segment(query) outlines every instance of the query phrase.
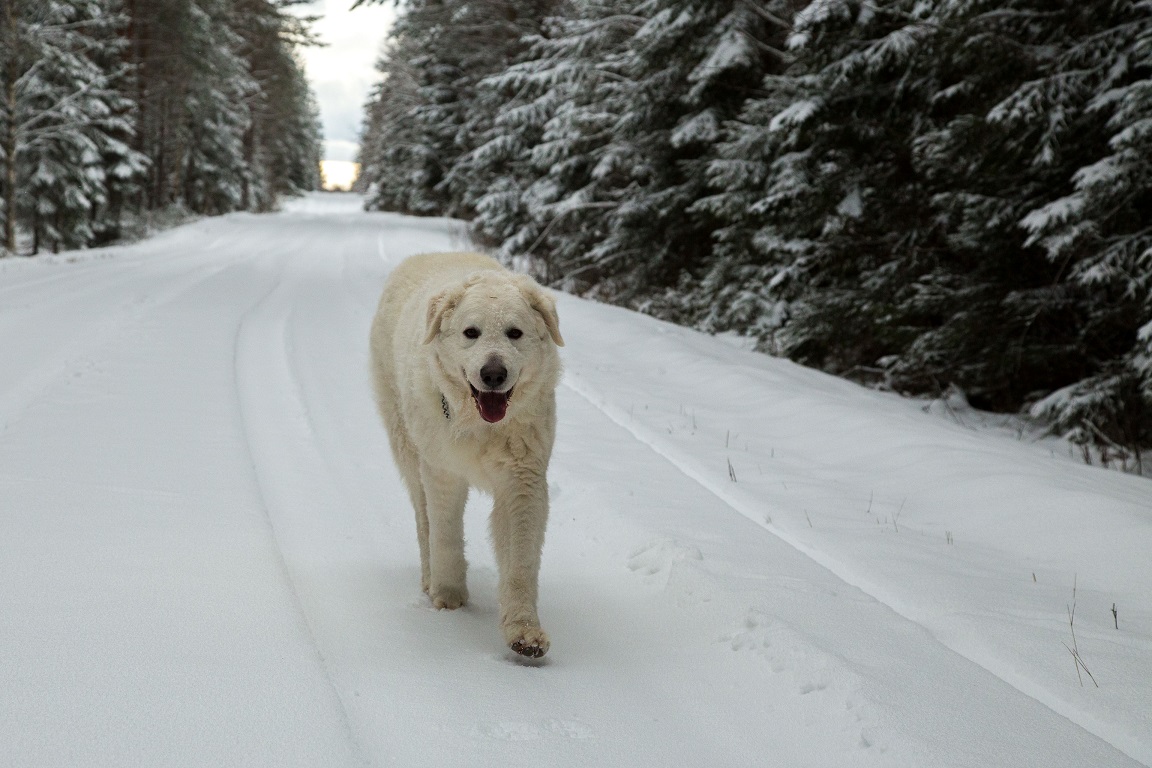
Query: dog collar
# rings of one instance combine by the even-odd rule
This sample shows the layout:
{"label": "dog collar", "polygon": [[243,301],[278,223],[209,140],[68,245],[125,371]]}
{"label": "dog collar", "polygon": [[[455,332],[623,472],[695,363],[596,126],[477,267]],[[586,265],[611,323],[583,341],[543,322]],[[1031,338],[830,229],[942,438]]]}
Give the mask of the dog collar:
{"label": "dog collar", "polygon": [[448,403],[445,396],[442,393],[441,400],[442,410],[447,421],[451,419]]}

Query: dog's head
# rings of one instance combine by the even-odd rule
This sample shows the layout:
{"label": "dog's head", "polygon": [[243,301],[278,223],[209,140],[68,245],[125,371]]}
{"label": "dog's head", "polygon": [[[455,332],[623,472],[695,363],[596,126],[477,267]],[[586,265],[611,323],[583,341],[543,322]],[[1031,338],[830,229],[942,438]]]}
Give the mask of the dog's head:
{"label": "dog's head", "polygon": [[481,417],[490,424],[501,421],[507,413],[510,402],[518,388],[522,392],[550,376],[552,386],[559,369],[555,348],[563,344],[554,300],[529,277],[495,271],[474,273],[460,285],[446,290],[432,297],[427,308],[427,333],[424,344],[435,344],[442,371],[449,377],[460,376],[460,386],[468,387]]}

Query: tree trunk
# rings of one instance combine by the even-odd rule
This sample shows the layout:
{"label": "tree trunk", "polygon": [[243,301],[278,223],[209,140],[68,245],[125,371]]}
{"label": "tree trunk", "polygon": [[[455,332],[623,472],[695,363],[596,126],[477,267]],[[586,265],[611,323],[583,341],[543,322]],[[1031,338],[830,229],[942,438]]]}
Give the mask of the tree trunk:
{"label": "tree trunk", "polygon": [[[15,222],[16,218],[16,85],[15,62],[10,60],[5,63],[3,71],[4,91],[4,112],[6,116],[3,150],[5,171],[4,178],[4,189],[5,199],[3,245],[0,249],[0,256],[16,252]],[[15,20],[12,0],[2,0],[4,9],[3,21],[4,25],[0,41],[10,51],[9,56],[15,55]]]}
{"label": "tree trunk", "polygon": [[[136,130],[131,140],[132,147],[139,152],[151,158],[149,143],[152,135],[150,131],[151,107],[148,98],[148,84],[151,73],[147,59],[148,52],[147,41],[149,32],[147,24],[138,8],[137,0],[128,0],[125,6],[130,22],[125,33],[130,45],[125,48],[124,55],[125,63],[135,68],[135,87]],[[135,195],[137,209],[141,211],[154,209],[151,197],[152,187],[146,180],[140,184]],[[117,217],[117,230],[119,230],[119,211]],[[150,165],[149,173],[154,172]]]}
{"label": "tree trunk", "polygon": [[5,111],[8,116],[4,138],[5,182],[4,251],[12,254],[16,253],[16,148],[16,87],[15,78],[6,76],[11,74],[10,68],[5,77]]}
{"label": "tree trunk", "polygon": [[[254,123],[248,127],[243,136],[243,153],[246,164],[250,168],[254,168],[255,140],[254,136],[255,130]],[[255,207],[252,200],[251,179],[246,173],[242,178],[242,187],[240,209],[246,211],[253,210]]]}

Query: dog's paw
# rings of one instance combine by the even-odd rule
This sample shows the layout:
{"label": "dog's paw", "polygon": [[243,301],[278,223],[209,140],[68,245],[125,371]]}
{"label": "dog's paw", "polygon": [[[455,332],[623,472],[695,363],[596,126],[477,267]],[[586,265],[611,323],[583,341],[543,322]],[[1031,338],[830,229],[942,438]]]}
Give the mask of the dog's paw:
{"label": "dog's paw", "polygon": [[533,659],[543,657],[548,651],[550,647],[550,641],[546,632],[537,626],[529,626],[525,627],[506,628],[505,632],[509,648],[518,654]]}
{"label": "dog's paw", "polygon": [[467,603],[468,597],[468,593],[466,587],[451,587],[439,586],[432,589],[429,593],[434,607],[438,609],[453,610],[461,607]]}

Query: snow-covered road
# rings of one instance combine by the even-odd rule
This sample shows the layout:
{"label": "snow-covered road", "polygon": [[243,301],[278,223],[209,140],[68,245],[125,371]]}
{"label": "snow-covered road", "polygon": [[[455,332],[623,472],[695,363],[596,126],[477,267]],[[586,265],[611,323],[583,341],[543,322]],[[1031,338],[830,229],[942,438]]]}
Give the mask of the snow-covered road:
{"label": "snow-covered road", "polygon": [[[358,212],[355,197],[315,195],[268,216],[235,215],[193,223],[137,245],[0,266],[0,765],[27,766],[935,766],[1132,766],[1152,764],[1152,488],[1148,481],[1079,465],[1049,448],[966,428],[905,402],[636,315],[562,296],[566,377],[559,393],[560,429],[551,475],[553,506],[541,577],[541,618],[554,643],[544,664],[526,667],[501,647],[484,497],[471,500],[467,524],[472,604],[457,612],[436,612],[421,593],[414,521],[368,393],[367,328],[384,276],[406,254],[462,246],[459,224]],[[1067,611],[1076,579],[1076,648],[1099,685],[1078,683]]]}

